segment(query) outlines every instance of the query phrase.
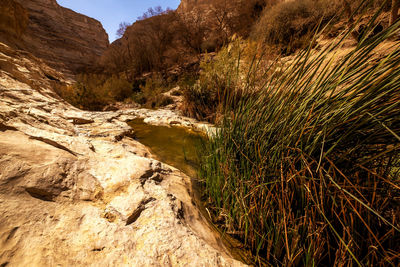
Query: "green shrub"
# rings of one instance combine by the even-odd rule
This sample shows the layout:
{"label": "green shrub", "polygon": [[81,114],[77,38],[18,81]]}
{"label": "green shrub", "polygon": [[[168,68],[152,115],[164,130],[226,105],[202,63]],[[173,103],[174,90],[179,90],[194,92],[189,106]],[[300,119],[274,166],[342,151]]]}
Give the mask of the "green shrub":
{"label": "green shrub", "polygon": [[[184,104],[182,108],[185,115],[201,120],[206,120],[210,122],[216,122],[221,112],[223,106],[234,103],[233,99],[237,99],[243,97],[244,92],[252,92],[257,86],[259,75],[259,71],[248,72],[248,68],[253,68],[260,63],[260,55],[257,55],[257,46],[251,42],[246,42],[239,38],[234,38],[232,43],[228,46],[221,49],[214,57],[206,56],[202,61],[200,65],[201,69],[199,79],[195,84],[182,85],[184,100]],[[244,62],[250,62],[249,64]]]}
{"label": "green shrub", "polygon": [[141,91],[137,92],[135,92],[131,97],[132,101],[140,105],[142,105],[146,104],[147,100]]}
{"label": "green shrub", "polygon": [[159,99],[157,100],[156,105],[156,106],[163,107],[167,106],[174,103],[174,100],[169,96],[161,95]]}
{"label": "green shrub", "polygon": [[195,85],[185,88],[183,96],[184,96],[184,104],[182,108],[184,115],[194,118],[198,120],[206,120],[211,122],[215,122],[215,117],[220,103],[218,99],[217,91],[213,90],[213,91],[209,90],[207,87],[203,87],[199,84],[195,84]]}
{"label": "green shrub", "polygon": [[169,90],[173,84],[163,79],[160,73],[154,73],[152,76],[147,78],[145,84],[140,86],[140,92],[135,92],[132,96],[132,100],[137,103],[145,107],[150,108],[154,108],[163,107],[173,103],[174,102],[172,98],[163,94],[165,92]]}
{"label": "green shrub", "polygon": [[400,21],[369,40],[364,40],[351,52],[339,61],[334,52],[342,45],[344,38],[332,43],[330,47],[314,54],[308,50],[299,54],[290,65],[268,76],[264,86],[255,97],[242,98],[234,105],[224,105],[225,115],[219,130],[207,145],[205,154],[202,158],[200,177],[204,180],[209,209],[226,232],[233,233],[253,252],[260,264],[270,264],[274,266],[399,266],[400,235],[400,47],[398,42],[384,54],[374,52],[378,45],[400,32]]}
{"label": "green shrub", "polygon": [[128,97],[132,94],[132,87],[131,83],[124,79],[122,79],[115,75],[112,75],[111,77],[105,80],[104,84],[100,86],[99,91],[104,95],[105,95],[106,100],[108,98],[117,101],[122,101]]}

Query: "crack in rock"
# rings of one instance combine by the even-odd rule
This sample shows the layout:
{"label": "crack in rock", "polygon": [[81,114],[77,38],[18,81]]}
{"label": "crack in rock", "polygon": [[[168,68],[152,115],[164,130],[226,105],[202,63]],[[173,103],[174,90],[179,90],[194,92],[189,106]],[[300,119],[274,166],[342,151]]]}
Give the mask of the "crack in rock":
{"label": "crack in rock", "polygon": [[122,140],[124,137],[128,137],[134,139],[136,138],[135,133],[133,129],[129,129],[114,137],[114,141],[118,142]]}
{"label": "crack in rock", "polygon": [[78,118],[72,117],[74,118],[69,118],[67,119],[72,119],[72,123],[75,125],[82,125],[94,123],[94,120],[90,119]]}
{"label": "crack in rock", "polygon": [[129,225],[135,222],[139,218],[141,214],[146,208],[146,204],[150,203],[151,202],[156,200],[155,198],[151,197],[151,198],[143,200],[142,201],[139,205],[137,209],[128,217],[126,221],[126,225]]}
{"label": "crack in rock", "polygon": [[13,238],[16,232],[19,228],[20,227],[14,227],[10,232],[6,239],[6,242]]}
{"label": "crack in rock", "polygon": [[45,138],[41,137],[30,136],[29,138],[31,139],[40,141],[50,145],[57,148],[65,151],[71,154],[76,157],[79,155],[79,154],[58,143],[50,139]]}
{"label": "crack in rock", "polygon": [[34,198],[44,201],[46,201],[53,202],[54,196],[52,193],[36,188],[26,188],[25,190],[28,194]]}
{"label": "crack in rock", "polygon": [[165,175],[171,172],[171,170],[169,169],[164,169],[162,168],[162,164],[159,162],[158,161],[155,165],[154,162],[151,162],[150,165],[150,169],[147,170],[139,179],[142,186],[143,187],[146,182],[150,180],[152,180],[158,185],[164,180],[163,175]]}
{"label": "crack in rock", "polygon": [[9,126],[8,126],[4,124],[0,123],[0,131],[3,132],[8,131],[6,130],[17,131],[19,130],[13,127]]}
{"label": "crack in rock", "polygon": [[176,218],[180,220],[183,220],[185,215],[184,210],[184,206],[183,202],[177,199],[174,195],[170,194],[166,195],[170,198],[171,202],[170,206],[174,213]]}

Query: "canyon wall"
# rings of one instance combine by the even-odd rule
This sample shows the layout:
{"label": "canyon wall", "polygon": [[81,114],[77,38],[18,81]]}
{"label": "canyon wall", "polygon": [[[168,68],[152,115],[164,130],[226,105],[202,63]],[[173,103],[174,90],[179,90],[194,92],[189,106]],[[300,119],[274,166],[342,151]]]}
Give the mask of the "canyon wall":
{"label": "canyon wall", "polygon": [[[2,26],[2,40],[20,49],[27,50],[37,57],[44,59],[49,65],[57,69],[74,72],[78,72],[83,69],[92,67],[96,62],[98,58],[107,48],[109,44],[108,37],[100,22],[96,20],[75,12],[69,9],[62,7],[54,0],[4,0],[0,13],[8,14]],[[17,22],[22,17],[18,14],[27,14],[28,18],[26,25]],[[8,37],[3,34],[8,32]]]}
{"label": "canyon wall", "polygon": [[0,41],[4,41],[12,39],[17,39],[25,32],[28,22],[28,14],[26,9],[21,5],[17,3],[12,0],[1,0],[0,11]]}

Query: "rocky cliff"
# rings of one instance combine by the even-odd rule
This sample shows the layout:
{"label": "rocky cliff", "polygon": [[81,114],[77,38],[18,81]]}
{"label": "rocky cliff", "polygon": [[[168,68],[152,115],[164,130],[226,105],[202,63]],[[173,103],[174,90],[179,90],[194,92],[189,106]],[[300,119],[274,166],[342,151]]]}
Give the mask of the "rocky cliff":
{"label": "rocky cliff", "polygon": [[[10,14],[6,22],[10,25],[17,25],[12,19],[18,20],[21,16],[17,16],[10,15],[16,12],[23,14],[20,7],[22,6],[29,17],[27,24],[19,38],[21,42],[15,42],[15,38],[8,42],[30,52],[37,57],[44,59],[49,65],[61,70],[62,69],[74,72],[90,67],[96,62],[98,58],[107,48],[109,44],[107,35],[100,22],[66,8],[61,7],[55,0],[4,0],[5,4],[0,8],[2,13]],[[8,29],[13,28],[9,25]]]}

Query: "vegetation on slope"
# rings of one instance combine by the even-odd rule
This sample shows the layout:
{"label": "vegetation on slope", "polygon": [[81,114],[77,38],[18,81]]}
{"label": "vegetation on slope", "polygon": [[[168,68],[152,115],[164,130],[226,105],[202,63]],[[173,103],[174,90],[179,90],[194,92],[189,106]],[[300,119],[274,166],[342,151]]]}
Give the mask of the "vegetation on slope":
{"label": "vegetation on slope", "polygon": [[211,138],[202,161],[201,176],[204,180],[209,209],[221,227],[241,240],[256,256],[258,264],[294,266],[332,265],[337,266],[398,266],[400,246],[400,49],[398,41],[383,54],[374,54],[375,50],[385,41],[399,34],[400,26],[399,21],[376,36],[369,37],[375,26],[373,19],[357,47],[344,57],[338,58],[337,54],[351,30],[318,53],[311,52],[312,43],[288,65],[272,65],[265,74],[265,84],[258,90],[240,98],[230,98],[238,102],[233,105],[225,105],[224,118],[215,137]]}
{"label": "vegetation on slope", "polygon": [[155,108],[165,106],[172,103],[172,98],[165,96],[162,93],[169,89],[171,85],[166,83],[164,79],[158,75],[154,75],[141,82],[139,81],[131,82],[121,75],[113,74],[81,74],[76,76],[77,83],[70,85],[56,86],[54,89],[61,97],[71,104],[81,109],[88,110],[102,110],[111,104],[118,102],[123,102],[127,104],[131,104],[142,105],[148,108]]}
{"label": "vegetation on slope", "polygon": [[[212,56],[204,58],[204,52],[218,52],[228,45],[233,35],[244,39],[248,38],[264,46],[265,51],[276,56],[293,54],[297,49],[306,47],[315,29],[321,22],[321,26],[332,20],[339,22],[335,29],[331,30],[329,36],[335,36],[340,28],[347,25],[344,21],[350,22],[357,15],[356,8],[360,1],[339,0],[335,1],[319,0],[297,0],[288,2],[275,0],[255,0],[247,1],[239,0],[237,1],[212,1],[205,10],[194,10],[189,13],[184,13],[158,8],[150,9],[132,25],[128,23],[121,23],[121,27],[118,32],[121,38],[113,43],[108,50],[102,57],[96,73],[101,73],[109,77],[98,79],[104,83],[100,85],[96,74],[88,76],[93,78],[93,82],[88,79],[80,79],[80,84],[61,95],[69,94],[73,96],[65,96],[68,100],[72,99],[72,103],[86,109],[101,109],[106,105],[120,100],[119,88],[108,87],[104,84],[106,80],[118,78],[122,82],[131,84],[130,89],[125,91],[127,101],[134,101],[147,106],[158,106],[153,100],[159,95],[160,89],[145,92],[144,88],[151,88],[151,83],[148,87],[144,83],[148,81],[154,84],[149,77],[156,76],[161,78],[163,86],[170,88],[180,80],[185,80],[189,73],[194,73],[194,77],[198,76],[197,72],[208,64],[198,65],[202,61],[213,61]],[[196,118],[213,121],[219,116],[215,112],[219,103],[211,99],[220,88],[221,84],[211,83],[207,86],[190,87],[185,91],[186,100],[185,113]],[[90,93],[81,94],[83,83]],[[356,39],[360,36],[360,30],[354,29]],[[384,0],[376,0],[372,6],[376,6]],[[202,100],[202,93],[207,93],[206,100]],[[209,110],[200,110],[210,103]],[[89,89],[96,83],[99,89]],[[86,96],[90,99],[85,99],[76,95]],[[201,101],[205,103],[197,105]]]}

